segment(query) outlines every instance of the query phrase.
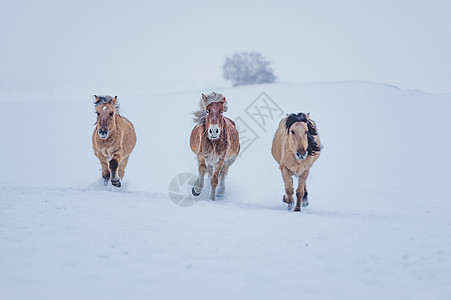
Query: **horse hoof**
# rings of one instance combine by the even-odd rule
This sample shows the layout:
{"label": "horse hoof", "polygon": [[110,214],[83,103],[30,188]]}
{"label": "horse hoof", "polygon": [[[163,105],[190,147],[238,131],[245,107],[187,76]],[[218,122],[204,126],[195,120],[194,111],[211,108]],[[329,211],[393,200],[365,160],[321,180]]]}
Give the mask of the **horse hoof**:
{"label": "horse hoof", "polygon": [[288,204],[293,204],[294,201],[293,200],[290,202],[286,201],[285,196],[285,194],[282,199],[282,202]]}
{"label": "horse hoof", "polygon": [[293,203],[288,203],[287,210],[291,210],[293,207]]}
{"label": "horse hoof", "polygon": [[112,185],[119,188],[120,186],[121,188],[121,181],[119,180],[111,180]]}
{"label": "horse hoof", "polygon": [[294,210],[296,212],[300,212],[301,211],[300,207],[296,206]]}
{"label": "horse hoof", "polygon": [[309,202],[308,201],[304,201],[301,203],[302,207],[306,207],[309,206]]}
{"label": "horse hoof", "polygon": [[199,192],[198,194],[195,190],[193,186],[192,190],[192,194],[197,197],[198,196],[202,193]]}

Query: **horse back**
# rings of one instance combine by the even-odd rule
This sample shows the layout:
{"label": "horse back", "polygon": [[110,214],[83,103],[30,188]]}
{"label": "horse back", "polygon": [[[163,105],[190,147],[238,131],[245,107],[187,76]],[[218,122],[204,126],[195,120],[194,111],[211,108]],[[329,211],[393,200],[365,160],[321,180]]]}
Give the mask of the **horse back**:
{"label": "horse back", "polygon": [[119,119],[123,121],[121,122],[117,122],[123,132],[123,138],[122,142],[123,150],[125,155],[129,155],[135,147],[137,139],[136,137],[136,133],[134,127],[134,126],[131,121],[130,121],[125,117],[120,115]]}
{"label": "horse back", "polygon": [[226,155],[227,158],[234,157],[238,155],[240,150],[239,136],[238,131],[237,131],[235,122],[230,119],[224,116],[225,122],[226,120],[225,124],[228,135],[229,146]]}
{"label": "horse back", "polygon": [[228,121],[230,123],[236,128],[236,125],[234,121],[229,118],[225,117],[223,118],[227,121],[226,122]]}
{"label": "horse back", "polygon": [[201,138],[203,126],[201,125],[196,125],[193,129],[190,136],[190,145],[191,149],[196,155],[200,152],[201,142]]}

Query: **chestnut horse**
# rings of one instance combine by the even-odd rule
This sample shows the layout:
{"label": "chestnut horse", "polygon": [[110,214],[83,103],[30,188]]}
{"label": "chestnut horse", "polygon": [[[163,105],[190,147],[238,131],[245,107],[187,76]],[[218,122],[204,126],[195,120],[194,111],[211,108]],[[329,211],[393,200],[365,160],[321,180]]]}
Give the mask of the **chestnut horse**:
{"label": "chestnut horse", "polygon": [[303,207],[308,206],[306,180],[309,174],[309,171],[313,164],[319,157],[321,149],[315,122],[311,120],[309,114],[299,113],[289,115],[280,121],[279,126],[274,137],[272,147],[272,154],[274,158],[279,164],[285,186],[285,190],[286,194],[283,198],[283,202],[287,203],[289,211],[293,206],[293,184],[292,177],[293,175],[299,178],[299,183],[296,192],[297,201],[294,211],[301,211],[301,202]]}
{"label": "chestnut horse", "polygon": [[190,141],[190,147],[197,157],[199,175],[192,190],[193,196],[199,196],[204,186],[204,176],[207,171],[211,181],[211,192],[210,199],[215,200],[216,196],[223,197],[225,190],[225,178],[228,172],[229,168],[235,161],[240,151],[239,136],[234,122],[230,119],[223,116],[223,112],[227,112],[227,103],[224,96],[214,92],[206,96],[203,93],[200,103],[200,109],[194,113],[194,120],[197,124],[191,132]]}
{"label": "chestnut horse", "polygon": [[96,128],[93,133],[92,139],[94,152],[100,161],[102,168],[102,177],[106,186],[111,178],[112,186],[121,187],[121,181],[124,175],[126,166],[130,155],[136,143],[136,136],[134,127],[130,121],[119,113],[119,105],[117,101],[117,96],[113,97],[109,96],[95,96],[95,106],[97,117]]}

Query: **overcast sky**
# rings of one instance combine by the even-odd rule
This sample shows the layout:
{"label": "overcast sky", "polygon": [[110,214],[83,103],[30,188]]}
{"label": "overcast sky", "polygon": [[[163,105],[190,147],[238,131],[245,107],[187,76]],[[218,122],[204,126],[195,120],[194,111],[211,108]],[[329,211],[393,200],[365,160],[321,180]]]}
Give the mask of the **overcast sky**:
{"label": "overcast sky", "polygon": [[51,97],[63,92],[74,93],[81,97],[98,93],[114,94],[170,92],[184,90],[221,88],[231,85],[222,78],[221,68],[226,57],[238,51],[258,50],[270,60],[281,82],[364,80],[389,83],[404,89],[417,89],[432,93],[451,92],[451,1],[439,0],[394,0],[362,1],[354,0],[334,1],[330,0],[304,1],[129,1],[36,1],[0,0],[0,93],[5,97]]}

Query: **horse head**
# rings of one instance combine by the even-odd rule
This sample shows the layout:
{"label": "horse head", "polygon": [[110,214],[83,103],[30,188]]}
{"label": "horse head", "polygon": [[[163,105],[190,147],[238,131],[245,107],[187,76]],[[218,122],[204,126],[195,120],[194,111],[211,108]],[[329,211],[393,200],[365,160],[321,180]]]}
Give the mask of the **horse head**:
{"label": "horse head", "polygon": [[303,160],[309,155],[315,155],[316,151],[320,151],[319,147],[315,141],[313,136],[318,134],[313,123],[310,119],[309,114],[299,113],[297,114],[292,114],[288,115],[286,122],[286,126],[288,137],[288,146],[291,151],[294,152],[297,160]]}
{"label": "horse head", "polygon": [[97,125],[99,137],[102,139],[107,139],[109,135],[109,132],[113,131],[116,127],[115,118],[115,114],[118,114],[117,96],[113,97],[109,96],[95,96],[95,106],[97,117]]}
{"label": "horse head", "polygon": [[206,118],[205,119],[205,127],[207,130],[208,138],[211,140],[215,140],[219,139],[224,128],[224,123],[225,121],[223,117],[223,112],[226,111],[226,99],[222,95],[218,94],[220,97],[214,101],[209,101],[206,96],[202,93],[202,98],[205,103],[209,103],[205,107]]}

